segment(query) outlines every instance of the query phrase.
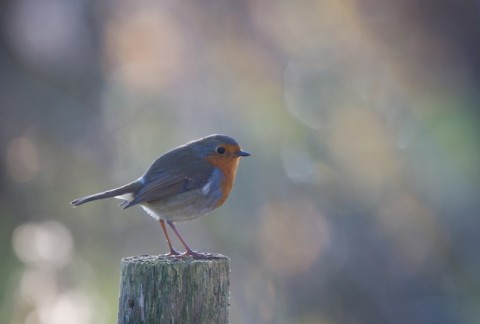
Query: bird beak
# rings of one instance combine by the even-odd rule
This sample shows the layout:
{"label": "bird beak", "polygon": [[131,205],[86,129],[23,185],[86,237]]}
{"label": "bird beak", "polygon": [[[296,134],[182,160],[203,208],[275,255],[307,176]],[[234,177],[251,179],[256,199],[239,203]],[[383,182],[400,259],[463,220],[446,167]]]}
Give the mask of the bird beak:
{"label": "bird beak", "polygon": [[251,156],[251,154],[245,151],[241,150],[235,154],[240,157],[246,157]]}

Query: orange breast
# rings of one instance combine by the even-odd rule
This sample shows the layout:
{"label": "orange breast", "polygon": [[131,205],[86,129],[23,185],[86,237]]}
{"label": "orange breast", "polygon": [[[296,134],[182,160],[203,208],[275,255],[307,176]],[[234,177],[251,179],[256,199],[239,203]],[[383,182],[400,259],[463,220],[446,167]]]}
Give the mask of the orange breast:
{"label": "orange breast", "polygon": [[221,185],[222,196],[217,205],[217,207],[222,205],[228,197],[230,193],[234,183],[237,169],[239,162],[239,157],[233,156],[222,156],[212,155],[206,159],[214,166],[221,170],[224,176],[222,180]]}

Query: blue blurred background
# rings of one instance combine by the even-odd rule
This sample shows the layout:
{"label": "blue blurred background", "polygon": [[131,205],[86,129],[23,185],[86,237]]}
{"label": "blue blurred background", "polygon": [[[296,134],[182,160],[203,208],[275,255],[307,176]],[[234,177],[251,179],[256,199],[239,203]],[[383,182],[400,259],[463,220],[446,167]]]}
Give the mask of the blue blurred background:
{"label": "blue blurred background", "polygon": [[97,202],[73,209],[67,204],[74,198],[121,185],[140,176],[155,158],[172,147],[211,133],[225,133],[235,138],[253,157],[241,161],[236,185],[228,202],[209,216],[177,226],[193,248],[231,256],[231,323],[480,323],[480,171],[479,119],[480,91],[480,5],[478,1],[430,0],[359,1],[353,0],[288,1],[258,0],[113,1],[3,0],[0,5],[1,24],[0,47],[0,323],[57,324],[110,323],[116,322],[120,258],[131,255],[164,253],[168,250],[160,227],[138,207],[122,211],[114,200]]}

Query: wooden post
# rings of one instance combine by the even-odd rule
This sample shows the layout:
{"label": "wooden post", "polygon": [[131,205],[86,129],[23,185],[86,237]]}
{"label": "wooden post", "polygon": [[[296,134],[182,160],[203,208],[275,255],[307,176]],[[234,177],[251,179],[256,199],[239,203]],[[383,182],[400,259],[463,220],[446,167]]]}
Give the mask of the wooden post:
{"label": "wooden post", "polygon": [[118,324],[141,323],[228,323],[229,301],[229,257],[217,254],[209,254],[206,258],[200,259],[145,255],[123,258],[121,262],[121,276],[118,319]]}

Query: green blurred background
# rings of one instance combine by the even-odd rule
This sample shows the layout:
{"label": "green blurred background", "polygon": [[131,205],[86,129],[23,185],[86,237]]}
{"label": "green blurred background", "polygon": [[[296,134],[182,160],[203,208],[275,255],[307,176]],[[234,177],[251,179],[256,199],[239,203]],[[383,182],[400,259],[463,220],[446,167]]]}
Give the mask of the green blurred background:
{"label": "green blurred background", "polygon": [[256,0],[114,1],[3,0],[0,5],[1,24],[0,47],[0,323],[55,324],[114,323],[116,319],[120,258],[131,255],[164,253],[168,250],[160,227],[138,207],[122,211],[114,200],[97,202],[74,209],[67,204],[74,198],[121,185],[140,176],[155,158],[172,147],[213,132],[232,135],[254,157],[241,160],[236,186],[226,204],[206,217],[177,226],[193,248],[231,256],[231,323],[480,323],[480,147],[478,143],[480,92],[480,5],[478,1],[432,0],[357,1],[353,0],[291,1]]}

